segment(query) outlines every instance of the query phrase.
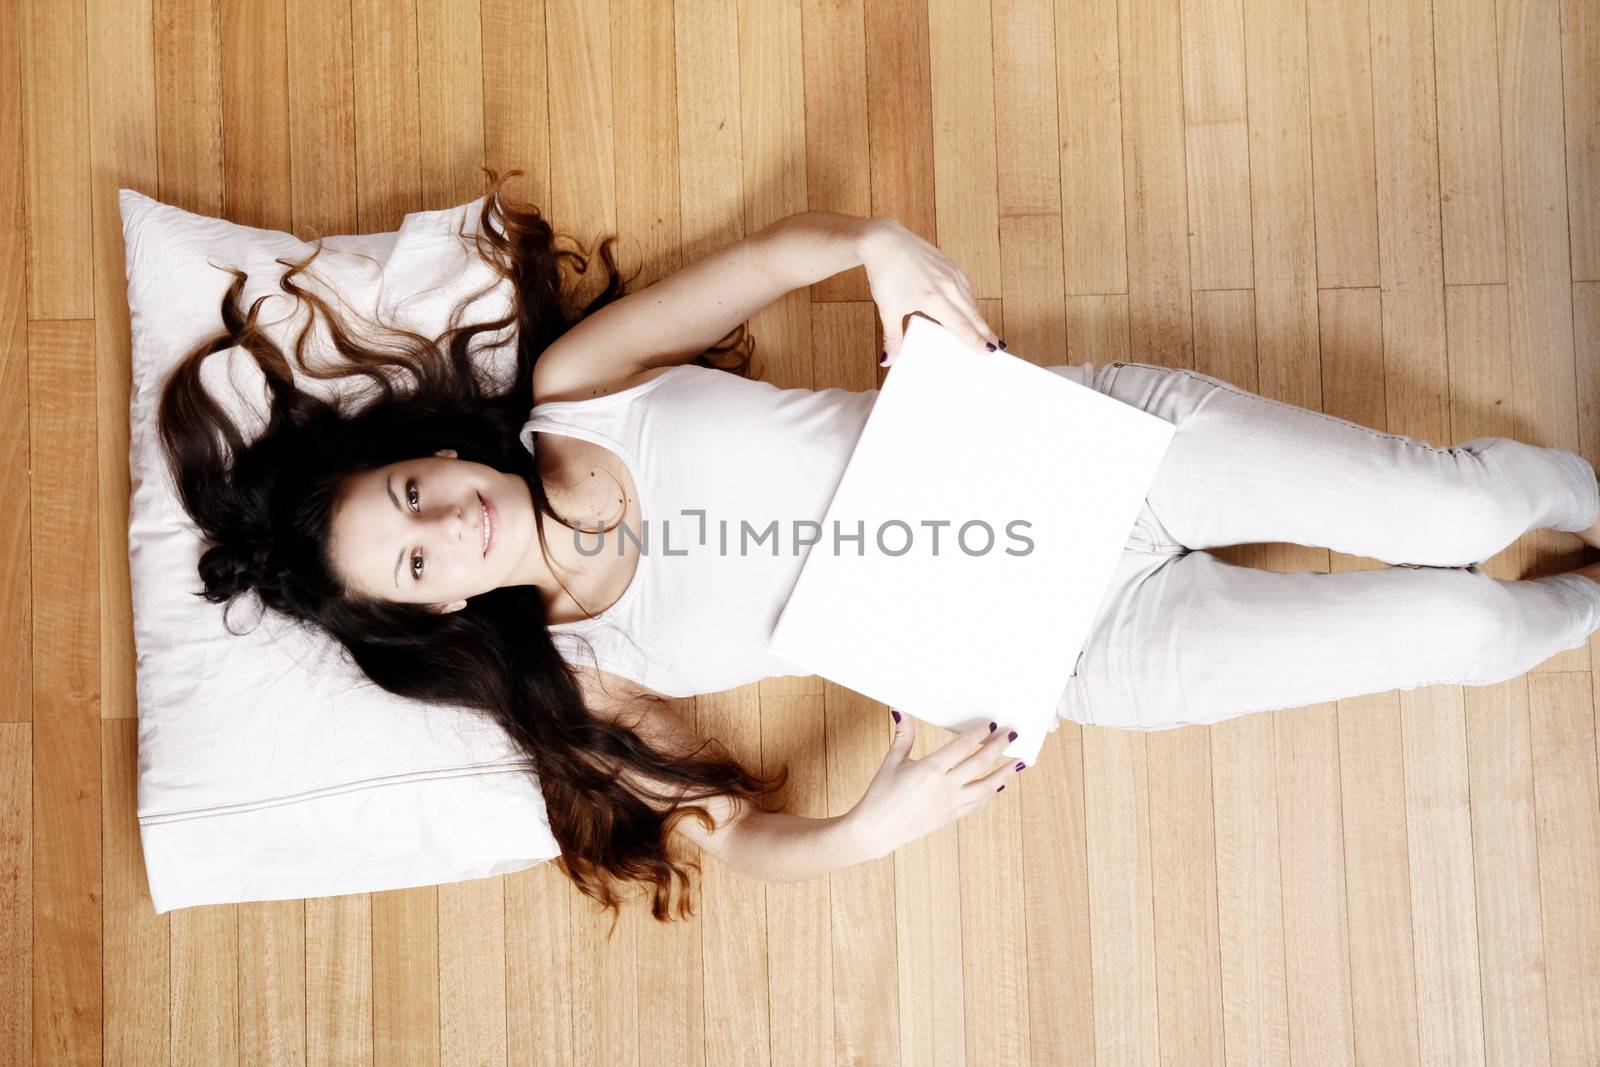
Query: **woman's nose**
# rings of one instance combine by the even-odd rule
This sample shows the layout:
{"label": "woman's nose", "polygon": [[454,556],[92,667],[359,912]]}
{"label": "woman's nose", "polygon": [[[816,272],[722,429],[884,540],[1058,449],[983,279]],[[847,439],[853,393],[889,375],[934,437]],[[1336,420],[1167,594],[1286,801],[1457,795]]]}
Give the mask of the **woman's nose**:
{"label": "woman's nose", "polygon": [[466,538],[469,532],[468,528],[470,524],[467,520],[465,512],[459,505],[452,505],[441,512],[439,520],[442,526],[443,536],[457,540],[462,540]]}

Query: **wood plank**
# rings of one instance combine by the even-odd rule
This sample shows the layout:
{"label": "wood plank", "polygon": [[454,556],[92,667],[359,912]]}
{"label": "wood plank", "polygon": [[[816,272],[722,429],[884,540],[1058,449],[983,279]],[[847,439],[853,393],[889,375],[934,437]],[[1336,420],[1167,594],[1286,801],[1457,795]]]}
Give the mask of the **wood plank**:
{"label": "wood plank", "polygon": [[1549,1027],[1546,1008],[1547,968],[1540,900],[1540,876],[1535,829],[1534,786],[1526,680],[1517,679],[1499,686],[1483,687],[1485,693],[1470,692],[1467,718],[1470,792],[1479,946],[1482,968],[1486,1062],[1493,1065],[1550,1063]]}
{"label": "wood plank", "polygon": [[1257,390],[1261,395],[1317,411],[1321,404],[1317,317],[1317,286],[1306,19],[1302,5],[1245,0],[1245,52],[1249,103],[1250,173],[1255,259]]}
{"label": "wood plank", "polygon": [[1093,363],[1098,366],[1109,362],[1132,359],[1129,332],[1128,300],[1125,294],[1068,296],[1065,302],[1066,324],[1069,356],[1073,363]]}
{"label": "wood plank", "polygon": [[[479,168],[485,161],[483,67],[479,3],[462,0],[415,0],[417,55],[418,139],[423,204],[430,208],[448,208],[483,194],[488,180]],[[388,145],[375,145],[373,166],[361,168],[360,174],[394,169],[395,161],[384,152]]]}
{"label": "wood plank", "polygon": [[638,290],[681,268],[680,190],[677,182],[678,144],[673,4],[656,0],[648,3],[621,3],[612,22],[614,149],[619,166],[615,178],[618,205],[619,259],[625,277],[640,272],[630,286]]}
{"label": "wood plank", "polygon": [[[31,517],[27,506],[30,444],[27,345],[29,236],[26,227],[27,174],[24,163],[25,113],[22,93],[13,91],[0,100],[0,238],[0,254],[12,267],[0,273],[0,491],[17,504],[0,517],[0,552],[10,565],[0,570],[0,617],[13,621],[0,630],[0,722],[31,720],[33,638],[30,537]],[[0,81],[20,88],[24,13],[19,3],[0,4]]]}
{"label": "wood plank", "polygon": [[1374,97],[1385,102],[1386,121],[1377,127],[1376,148],[1381,264],[1388,428],[1432,441],[1449,435],[1447,400],[1439,384],[1448,381],[1444,340],[1443,276],[1438,183],[1438,157],[1429,9],[1421,0],[1373,7],[1372,15]]}
{"label": "wood plank", "polygon": [[20,60],[17,83],[20,90],[27,253],[28,320],[86,320],[94,317],[93,259],[85,253],[92,248],[91,172],[85,6],[18,0],[16,26]]}
{"label": "wood plank", "polygon": [[[222,92],[221,127],[225,217],[240,224],[288,231],[294,223],[291,160],[288,23],[285,5],[269,0],[245,0],[219,5]],[[370,117],[364,100],[362,114]],[[392,76],[406,76],[397,69]]]}
{"label": "wood plank", "polygon": [[[738,13],[738,108],[742,162],[739,170],[743,184],[737,202],[742,203],[740,235],[753,233],[781,218],[805,210],[805,181],[801,162],[805,153],[804,94],[798,60],[801,27],[797,8],[784,11],[759,4]],[[749,319],[749,328],[758,339],[757,358],[752,361],[755,376],[780,387],[815,387],[818,383],[812,336],[811,303],[806,292],[795,290],[780,297]]]}
{"label": "wood plank", "polygon": [[76,502],[95,500],[96,440],[93,322],[40,321],[30,324],[28,357],[32,459],[31,493],[34,644],[32,847],[33,963],[33,1055],[39,1060],[98,1061],[102,1053],[102,923],[101,790],[98,566],[81,566],[84,559],[95,559],[97,515]]}
{"label": "wood plank", "polygon": [[1204,727],[1150,731],[1146,736],[1150,846],[1157,1002],[1162,1063],[1177,1065],[1222,1065],[1225,1059],[1218,918],[1215,825],[1211,801],[1210,736]]}
{"label": "wood plank", "polygon": [[1600,401],[1589,399],[1600,395],[1600,360],[1593,359],[1591,354],[1600,352],[1600,283],[1586,282],[1573,284],[1575,351],[1583,355],[1577,360],[1575,379],[1578,395],[1578,439],[1573,449],[1593,463],[1600,459]]}
{"label": "wood plank", "polygon": [[[1568,225],[1561,65],[1563,56],[1557,5],[1510,0],[1497,4],[1503,173],[1505,184],[1510,345],[1516,390],[1511,399],[1516,438],[1542,445],[1573,448],[1577,445],[1577,404],[1568,401],[1575,378],[1570,230]],[[1541,529],[1524,544],[1523,565],[1552,570],[1555,556],[1569,551],[1570,534]],[[1565,650],[1543,663],[1538,670],[1579,670],[1590,666],[1584,648]]]}
{"label": "wood plank", "polygon": [[1244,53],[1242,0],[1183,0],[1181,7],[1183,63],[1183,108],[1188,190],[1189,258],[1194,289],[1239,289],[1253,286],[1248,127]]}
{"label": "wood plank", "polygon": [[1350,948],[1352,1010],[1356,1063],[1405,1066],[1419,1063],[1419,1030],[1404,790],[1403,747],[1397,695],[1379,694],[1339,700],[1340,783],[1345,841],[1345,879]]}
{"label": "wood plank", "polygon": [[1253,289],[1196,291],[1194,297],[1195,370],[1249,389],[1256,380],[1255,317]]}
{"label": "wood plank", "polygon": [[250,1067],[305,1063],[306,1043],[306,911],[303,899],[239,904],[234,908],[238,915],[238,937],[239,1061]]}
{"label": "wood plank", "polygon": [[[1064,278],[1061,260],[1061,220],[1058,214],[1040,214],[1002,217],[1000,227],[1003,284],[1005,288],[1004,317],[986,317],[986,321],[1007,344],[1007,352],[1043,367],[1070,363],[1067,328],[1061,293]],[[1000,306],[1000,302],[985,302],[979,305]],[[1103,298],[1087,297],[1076,300],[1095,301]]]}
{"label": "wood plank", "polygon": [[1059,134],[1055,86],[1054,5],[1043,0],[994,0],[995,146],[998,169],[999,242],[1004,331],[998,318],[988,322],[1007,343],[1009,352],[1043,367],[1069,362],[1065,315],[1061,306],[1064,287]]}
{"label": "wood plank", "polygon": [[1333,0],[1306,0],[1308,74],[1310,91],[1313,177],[1316,218],[1317,285],[1325,289],[1379,285],[1378,225],[1375,174],[1374,95],[1367,5]]}
{"label": "wood plank", "polygon": [[[506,933],[508,1060],[534,1067],[566,1067],[577,1062],[577,987],[585,970],[577,956],[571,912],[575,900],[582,899],[555,862],[543,862],[525,870],[506,875]],[[698,990],[700,970],[696,959],[684,963],[690,972],[687,980]],[[583,1027],[593,1025],[584,1017]]]}
{"label": "wood plank", "polygon": [[372,1067],[374,1045],[372,927],[372,894],[362,893],[305,900],[306,941],[305,962],[306,1033],[305,1061],[308,1067]]}
{"label": "wood plank", "polygon": [[545,0],[479,0],[482,25],[485,163],[502,173],[515,168],[524,172],[510,184],[517,198],[548,211],[551,165],[548,129],[546,19]]}
{"label": "wood plank", "polygon": [[1413,943],[1415,951],[1420,1053],[1421,1063],[1482,1064],[1485,1056],[1476,906],[1473,890],[1473,866],[1464,715],[1460,686],[1430,686],[1399,693],[1404,754],[1405,794],[1410,864]]}
{"label": "wood plank", "polygon": [[[781,1063],[785,1059],[775,1047],[776,1019],[787,1013],[782,1005],[771,1004],[769,942],[786,936],[772,929],[767,915],[767,884],[744,877],[714,861],[703,864],[701,887],[704,913],[716,920],[701,924],[705,1055],[706,1066]],[[761,729],[763,711],[757,686],[743,686],[726,692],[695,697],[700,735],[720,741],[728,755],[748,767],[763,767]],[[598,1062],[609,1064],[624,1061],[609,1059]],[[784,1037],[793,1039],[786,1025]]]}
{"label": "wood plank", "polygon": [[162,197],[199,214],[223,216],[221,46],[215,31],[215,18],[210,0],[156,0],[154,5],[156,64],[157,151]]}
{"label": "wood plank", "polygon": [[1597,742],[1592,680],[1574,672],[1551,672],[1532,675],[1528,682],[1538,846],[1538,873],[1543,914],[1550,1062],[1557,1065],[1600,1062],[1600,793],[1595,758]]}
{"label": "wood plank", "polygon": [[[441,165],[435,147],[422,147],[432,139],[454,135],[438,129],[439,115],[430,97],[450,90],[437,66],[449,62],[456,49],[428,39],[419,47],[421,23],[437,23],[440,15],[427,3],[399,5],[376,0],[357,0],[351,4],[351,31],[353,46],[354,145],[356,156],[356,229],[362,232],[387,232],[398,230],[408,212],[443,206],[438,189],[427,183],[438,174]],[[425,92],[418,87],[424,77],[429,82]],[[472,56],[480,55],[474,39]]]}
{"label": "wood plank", "polygon": [[744,4],[738,12],[739,88],[741,127],[744,233],[753,233],[780,218],[806,209],[804,88],[801,43],[802,23],[798,5]]}
{"label": "wood plank", "polygon": [[288,41],[322,41],[323,48],[290,49],[287,70],[288,107],[292,118],[289,127],[291,206],[295,235],[303,240],[351,232],[356,224],[357,184],[352,46],[352,13],[348,5],[323,5],[312,0],[285,0],[285,28]]}
{"label": "wood plank", "polygon": [[[442,1062],[443,1025],[441,1017],[445,1001],[441,988],[444,976],[441,964],[441,887],[423,886],[371,894],[374,1056],[375,1067],[414,1063],[435,1064]],[[461,938],[459,930],[452,930],[452,938]]]}
{"label": "wood plank", "polygon": [[1575,280],[1600,281],[1600,10],[1586,0],[1563,0],[1560,7],[1560,35],[1562,55],[1565,155],[1572,275]]}
{"label": "wood plank", "polygon": [[896,218],[911,231],[936,244],[936,232],[928,0],[875,0],[864,5],[865,53],[870,58],[866,65],[869,146],[871,151],[871,214]]}
{"label": "wood plank", "polygon": [[[886,1013],[861,1011],[864,1006],[886,1003],[893,995],[894,952],[893,865],[882,862],[822,878],[766,885],[767,969],[763,982],[770,998],[771,1063],[828,1063],[839,1046],[854,1049],[864,1062],[888,1062],[894,1047],[894,1019]],[[761,713],[758,756],[753,752],[750,766],[769,776],[786,765],[790,777],[783,811],[817,819],[843,813],[863,791],[873,768],[861,768],[862,757],[870,758],[871,746],[858,743],[865,737],[879,736],[877,730],[857,729],[855,737],[829,732],[843,722],[866,727],[888,713],[849,691],[829,692],[817,678],[814,683],[760,683],[756,688]],[[870,325],[856,304],[830,304],[819,310],[817,318],[853,320],[827,331],[830,341],[840,333],[870,341]],[[720,1015],[722,1006],[707,999],[706,1014]]]}
{"label": "wood plank", "polygon": [[[101,586],[102,718],[134,718],[137,713],[130,571],[126,564],[128,545],[131,352],[130,319],[126,312],[127,273],[117,189],[157,189],[156,112],[153,81],[147,76],[154,63],[153,18],[147,3],[109,5],[93,0],[86,4],[90,136],[93,167],[92,192],[96,309],[117,309],[96,316],[98,435],[97,473]],[[4,485],[6,463],[23,461],[27,448],[24,415],[14,454],[6,451],[11,443],[0,439],[0,488]],[[0,616],[26,619],[25,611],[12,615],[5,607],[13,581],[28,582],[28,556],[22,551],[18,578],[0,578]],[[6,685],[28,680],[25,666],[9,675]],[[0,391],[6,387],[7,360],[0,354]],[[8,671],[7,651],[0,647],[0,671]],[[20,392],[6,397],[26,398],[25,381],[15,380]],[[0,339],[7,336],[0,310]],[[0,720],[8,716],[0,695]],[[19,217],[15,239],[23,237]],[[21,291],[15,305],[21,315]]]}
{"label": "wood plank", "polygon": [[[156,915],[150,896],[137,819],[137,722],[133,718],[102,720],[102,844],[104,868],[104,967],[102,977],[104,1004],[104,1062],[131,1065],[168,1065],[171,1061],[170,914]],[[26,1062],[25,1056],[7,1057],[7,1062]]]}
{"label": "wood plank", "polygon": [[[863,0],[844,2],[802,4],[802,17],[806,158],[806,200],[808,209],[835,212],[864,218],[873,216],[867,90],[866,32]],[[872,298],[866,269],[857,266],[809,287],[812,301],[836,300],[859,301]]]}
{"label": "wood plank", "polygon": [[[1337,701],[1340,814],[1343,828],[1344,893],[1348,927],[1350,1003],[1356,1063],[1404,1066],[1417,1064],[1418,1036],[1399,705],[1395,694],[1372,694]],[[1322,290],[1319,294],[1320,355],[1324,381],[1323,411],[1371,428],[1387,425],[1383,362],[1381,292],[1376,288]],[[1330,551],[1330,572],[1377,567],[1377,561]]]}
{"label": "wood plank", "polygon": [[1084,727],[1084,783],[1086,808],[1097,814],[1087,825],[1086,844],[1092,944],[1096,1061],[1099,1065],[1156,1063],[1161,1052],[1157,1013],[1157,980],[1152,907],[1152,879],[1145,740],[1143,732]]}
{"label": "wood plank", "polygon": [[[561,230],[572,233],[584,245],[597,247],[599,234],[615,232],[617,221],[614,144],[610,133],[614,119],[610,89],[612,78],[609,10],[603,5],[587,4],[572,0],[549,0],[546,6],[546,27],[551,165],[551,182],[548,212]],[[605,280],[598,277],[586,285],[596,287]]]}
{"label": "wood plank", "polygon": [[[965,940],[957,904],[962,891],[959,867],[959,829],[951,824],[899,848],[886,860],[894,869],[894,905],[897,927],[897,996],[899,1039],[898,1057],[884,1061],[956,1067],[972,1062],[966,1035],[964,946]],[[908,758],[919,759],[950,741],[956,733],[920,720],[914,723],[915,734]],[[836,897],[835,914],[846,913],[844,901]]]}
{"label": "wood plank", "polygon": [[996,186],[1001,223],[1025,215],[1061,215],[1061,175],[1059,170],[1057,96],[1054,83],[1057,66],[1054,37],[1054,7],[1046,0],[992,0],[994,126],[995,130]]}
{"label": "wood plank", "polygon": [[1026,913],[1030,1044],[1034,1062],[1088,1067],[1096,1062],[1090,921],[1086,848],[1088,812],[1084,793],[1082,725],[1064,719],[1046,740],[1037,761],[1018,777],[1015,787],[1021,800]]}
{"label": "wood plank", "polygon": [[[1350,1064],[1356,1063],[1346,906],[1337,706],[1336,702],[1291,709],[1274,716],[1284,939],[1294,949],[1285,955],[1292,1060]],[[1271,559],[1276,570],[1325,569],[1307,566],[1316,554],[1327,555],[1327,550],[1277,545]]]}
{"label": "wood plank", "polygon": [[507,1011],[505,947],[505,896],[501,876],[448,883],[438,887],[438,1021],[440,1060],[443,1064],[493,1067],[507,1063]]}
{"label": "wood plank", "polygon": [[1118,5],[1126,216],[1130,341],[1142,361],[1185,367],[1193,365],[1187,194],[1183,114],[1182,51],[1179,27],[1179,0],[1159,0],[1142,5]]}
{"label": "wood plank", "polygon": [[738,160],[743,156],[737,25],[732,8],[725,0],[683,0],[675,4],[676,79],[678,99],[679,179],[682,262],[692,262],[744,236],[743,187]]}
{"label": "wood plank", "polygon": [[[959,899],[963,944],[961,958],[965,1011],[964,1038],[967,1045],[995,1063],[1036,1063],[1030,1048],[1030,999],[1027,994],[1029,973],[1026,946],[1025,891],[1019,793],[1014,779],[985,806],[956,822],[961,884]],[[1016,761],[1004,756],[983,762],[983,773]],[[1012,724],[1000,722],[1000,730]],[[856,1001],[863,1006],[873,1001]]]}
{"label": "wood plank", "polygon": [[216,1064],[220,1067],[239,1063],[238,1019],[239,991],[239,943],[238,908],[226,904],[178,909],[171,913],[171,1022],[173,1058],[179,1062]]}
{"label": "wood plank", "polygon": [[932,100],[932,137],[937,246],[967,274],[977,298],[998,298],[1001,294],[995,131],[994,67],[989,0],[928,0],[928,34]]}
{"label": "wood plank", "polygon": [[1438,81],[1439,165],[1445,283],[1450,284],[1481,284],[1506,281],[1504,201],[1501,168],[1500,119],[1495,0],[1460,0],[1433,8],[1433,49]]}
{"label": "wood plank", "polygon": [[[1226,720],[1211,727],[1213,788],[1216,834],[1221,976],[1228,1066],[1289,1063],[1290,1045],[1276,791],[1260,783],[1272,781],[1275,762],[1272,713],[1257,713]],[[1261,551],[1255,546],[1233,557]]]}
{"label": "wood plank", "polygon": [[1055,0],[1057,83],[1062,193],[1063,255],[1067,297],[1128,293],[1129,278],[1125,204],[1121,81],[1119,75],[1119,32],[1116,0]]}
{"label": "wood plank", "polygon": [[[33,917],[32,838],[33,825],[32,726],[28,723],[0,723],[0,826],[6,829],[0,836],[0,962],[0,1056],[7,1062],[22,1064],[33,1060]],[[160,1062],[166,1063],[163,1046]],[[111,932],[119,932],[123,927],[115,926]]]}

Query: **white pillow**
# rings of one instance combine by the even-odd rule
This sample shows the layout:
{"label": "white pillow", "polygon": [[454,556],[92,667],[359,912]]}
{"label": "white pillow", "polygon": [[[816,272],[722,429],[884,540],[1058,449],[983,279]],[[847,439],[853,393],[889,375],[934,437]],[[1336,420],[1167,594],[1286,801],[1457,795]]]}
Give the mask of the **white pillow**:
{"label": "white pillow", "polygon": [[[537,782],[502,727],[465,708],[444,708],[394,697],[367,680],[332,638],[310,635],[263,609],[252,592],[228,609],[234,630],[254,630],[236,637],[224,627],[223,608],[198,598],[201,536],[180,505],[155,428],[160,393],[175,362],[206,337],[221,332],[220,300],[234,279],[224,266],[248,272],[240,306],[268,293],[258,319],[287,355],[311,310],[277,288],[287,260],[301,259],[315,247],[285,232],[254,228],[187,212],[129,189],[120,189],[131,334],[129,549],[139,718],[138,819],[154,911],[199,905],[349,894],[464,880],[521,870],[558,855]],[[365,332],[339,299],[366,317],[436,336],[455,302],[497,279],[466,236],[477,231],[482,198],[453,208],[407,214],[398,233],[333,236],[298,284],[319,293],[359,333]],[[266,422],[263,375],[249,354],[238,348],[208,356],[202,381],[250,440]],[[515,368],[515,324],[499,335],[479,335],[485,376],[504,385]],[[514,305],[511,281],[502,281],[463,312],[462,323],[504,317]],[[319,318],[307,338],[307,361],[340,361]],[[369,387],[359,378],[330,383],[298,375],[298,385],[323,397]]]}

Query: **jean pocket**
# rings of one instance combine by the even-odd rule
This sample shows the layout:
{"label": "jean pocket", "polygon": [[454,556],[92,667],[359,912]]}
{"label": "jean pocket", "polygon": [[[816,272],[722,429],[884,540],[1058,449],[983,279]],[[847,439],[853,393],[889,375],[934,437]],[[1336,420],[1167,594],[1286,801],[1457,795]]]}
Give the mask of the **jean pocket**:
{"label": "jean pocket", "polygon": [[1147,552],[1159,555],[1174,555],[1181,554],[1187,551],[1186,547],[1162,539],[1151,525],[1142,516],[1135,519],[1136,527],[1141,531]]}

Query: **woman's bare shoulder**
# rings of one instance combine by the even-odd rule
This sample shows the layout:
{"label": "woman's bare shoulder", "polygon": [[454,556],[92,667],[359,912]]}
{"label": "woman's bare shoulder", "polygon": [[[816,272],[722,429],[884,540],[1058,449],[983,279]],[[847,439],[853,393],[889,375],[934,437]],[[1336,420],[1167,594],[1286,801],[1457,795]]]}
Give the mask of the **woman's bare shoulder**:
{"label": "woman's bare shoulder", "polygon": [[676,364],[645,366],[634,364],[615,366],[570,358],[569,353],[546,350],[535,363],[532,376],[534,403],[581,401],[606,396],[645,383],[673,369]]}

